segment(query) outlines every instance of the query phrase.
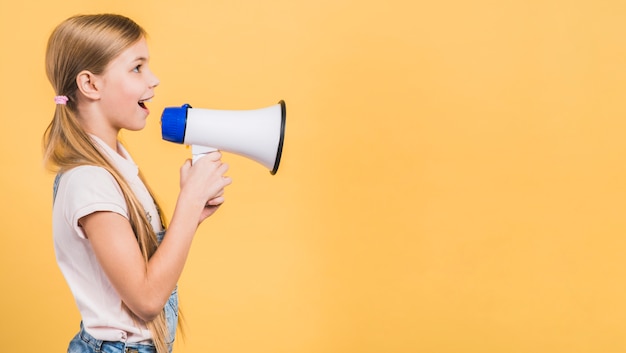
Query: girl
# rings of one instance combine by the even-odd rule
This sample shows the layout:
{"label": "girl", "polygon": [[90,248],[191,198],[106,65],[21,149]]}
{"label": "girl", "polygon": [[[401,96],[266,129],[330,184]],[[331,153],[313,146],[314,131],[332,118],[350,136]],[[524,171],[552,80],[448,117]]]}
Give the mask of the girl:
{"label": "girl", "polygon": [[50,36],[46,54],[47,75],[57,95],[55,115],[44,136],[44,160],[51,169],[57,172],[54,188],[53,223],[54,246],[59,266],[75,298],[82,320],[79,332],[70,343],[68,352],[171,352],[178,317],[177,282],[183,269],[196,229],[201,222],[214,213],[224,201],[223,190],[232,180],[224,175],[229,167],[220,161],[221,155],[215,152],[195,162],[186,161],[180,169],[180,193],[165,237],[164,217],[132,158],[118,140],[120,129],[141,130],[145,125],[149,111],[146,106],[159,82],[149,67],[149,55],[144,30],[130,19],[119,15],[102,14],[71,17],[59,25]]}

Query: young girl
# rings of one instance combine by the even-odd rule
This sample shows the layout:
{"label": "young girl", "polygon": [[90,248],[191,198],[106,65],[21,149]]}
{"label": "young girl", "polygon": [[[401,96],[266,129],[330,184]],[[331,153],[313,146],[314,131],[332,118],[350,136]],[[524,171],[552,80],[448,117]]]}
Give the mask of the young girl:
{"label": "young girl", "polygon": [[224,201],[224,189],[232,181],[223,175],[229,167],[221,162],[219,152],[214,152],[192,164],[187,160],[180,169],[180,192],[166,235],[164,217],[132,158],[118,140],[120,129],[141,130],[149,113],[146,102],[153,98],[155,87],[160,83],[149,68],[149,56],[144,30],[133,21],[120,15],[104,14],[77,16],[67,19],[54,30],[49,40],[46,55],[47,75],[56,93],[54,118],[44,134],[44,160],[57,174],[54,187],[53,224],[54,245],[59,266],[75,298],[82,320],[79,332],[70,343],[68,352],[171,352],[178,317],[177,282],[183,269],[194,235],[199,224],[215,212]]}

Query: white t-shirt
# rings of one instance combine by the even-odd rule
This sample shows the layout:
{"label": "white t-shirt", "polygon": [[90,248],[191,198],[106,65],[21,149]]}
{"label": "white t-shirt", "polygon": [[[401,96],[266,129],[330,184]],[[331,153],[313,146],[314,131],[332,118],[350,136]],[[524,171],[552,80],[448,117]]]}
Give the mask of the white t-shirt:
{"label": "white t-shirt", "polygon": [[[101,167],[89,166],[80,166],[65,172],[61,177],[53,209],[53,228],[54,246],[58,264],[75,298],[86,331],[96,339],[108,341],[125,341],[131,343],[141,343],[151,339],[151,332],[143,325],[135,322],[122,306],[121,299],[105,274],[96,258],[90,243],[78,223],[80,218],[98,211],[111,211],[128,218],[127,206],[120,187],[110,173]],[[156,206],[146,187],[138,176],[138,168],[126,150],[118,143],[119,154],[95,136],[91,136],[95,143],[125,178],[143,206],[155,232],[161,231],[162,227]]]}

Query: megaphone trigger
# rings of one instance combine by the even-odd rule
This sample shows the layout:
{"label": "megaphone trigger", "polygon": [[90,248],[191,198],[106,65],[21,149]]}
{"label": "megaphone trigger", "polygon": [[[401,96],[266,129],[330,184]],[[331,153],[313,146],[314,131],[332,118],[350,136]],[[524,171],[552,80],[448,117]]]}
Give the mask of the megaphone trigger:
{"label": "megaphone trigger", "polygon": [[204,156],[209,153],[217,151],[218,149],[212,147],[197,145],[193,145],[191,146],[192,154],[192,164],[194,163],[200,158]]}

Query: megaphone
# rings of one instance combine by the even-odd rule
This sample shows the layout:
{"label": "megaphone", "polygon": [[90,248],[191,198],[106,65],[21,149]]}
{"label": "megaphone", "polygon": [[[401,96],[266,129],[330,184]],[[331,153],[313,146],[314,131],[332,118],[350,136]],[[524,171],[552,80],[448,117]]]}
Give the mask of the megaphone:
{"label": "megaphone", "polygon": [[277,172],[281,158],[285,133],[286,113],[286,105],[282,99],[278,104],[264,108],[251,110],[221,110],[192,108],[190,105],[186,104],[181,107],[171,107],[165,108],[161,116],[162,138],[168,141],[192,146],[193,161],[208,153],[217,150],[229,152],[249,158],[268,168],[273,176]]}

